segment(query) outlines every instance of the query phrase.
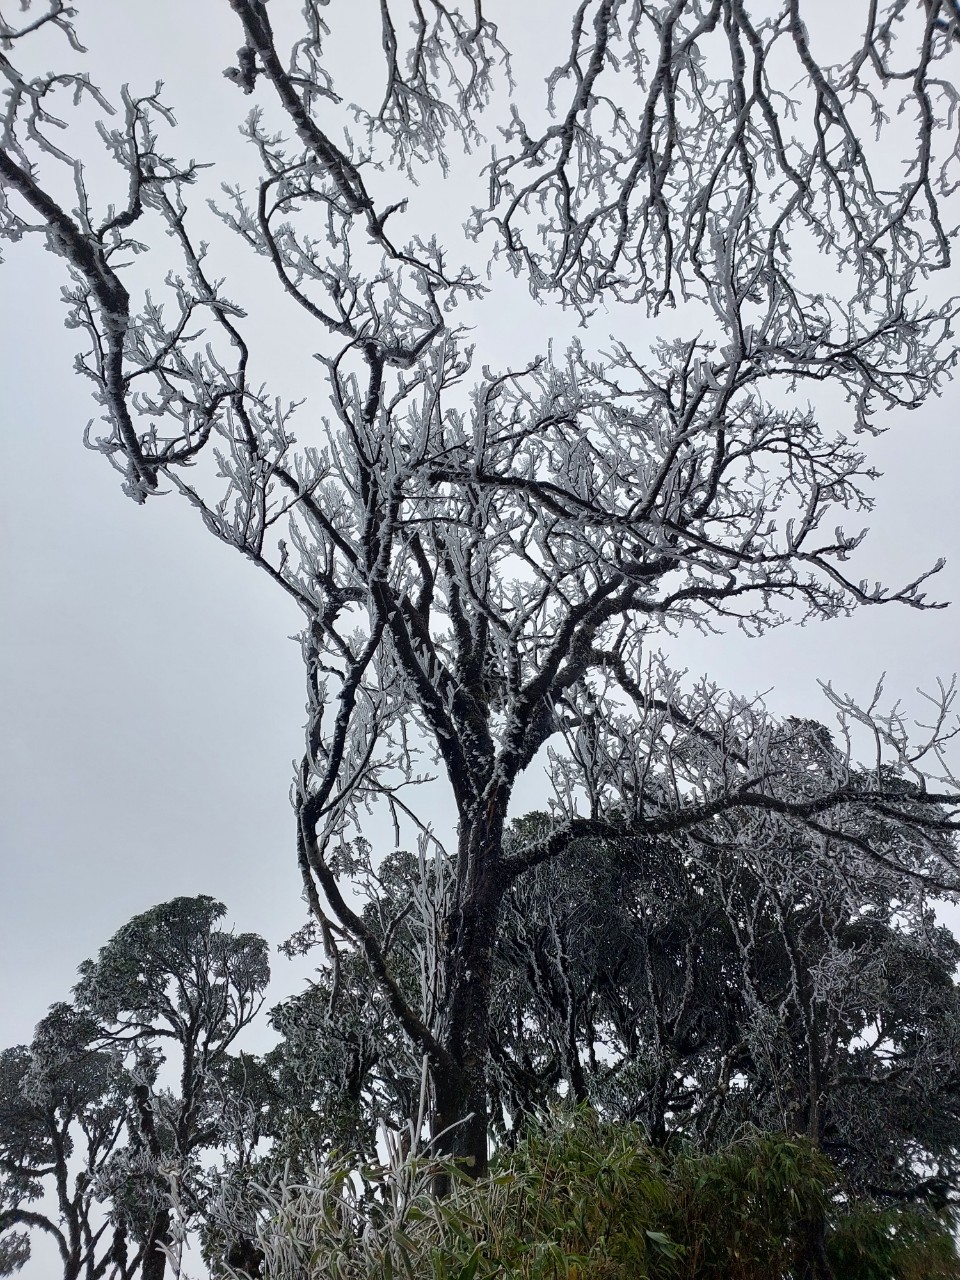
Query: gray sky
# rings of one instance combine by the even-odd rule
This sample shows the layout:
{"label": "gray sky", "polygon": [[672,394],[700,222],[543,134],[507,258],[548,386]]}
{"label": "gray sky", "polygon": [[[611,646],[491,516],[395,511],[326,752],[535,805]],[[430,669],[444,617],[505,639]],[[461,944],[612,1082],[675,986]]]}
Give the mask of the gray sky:
{"label": "gray sky", "polygon": [[[3,891],[0,895],[0,1046],[26,1040],[51,1001],[67,996],[77,966],[134,913],[179,894],[209,893],[222,899],[239,929],[260,931],[274,945],[303,922],[288,794],[292,759],[300,752],[304,702],[295,610],[241,558],[215,542],[173,496],[137,507],[120,493],[119,479],[100,456],[84,451],[80,435],[95,409],[71,368],[78,335],[62,329],[62,265],[34,244],[7,246],[0,274],[0,414],[4,457],[0,480],[0,595],[3,621],[0,678]],[[776,632],[753,642],[736,635],[672,644],[670,660],[742,693],[772,689],[768,702],[777,712],[827,717],[816,679],[867,696],[884,668],[890,691],[920,709],[914,690],[956,669],[956,610],[924,613],[891,606],[838,622]],[[214,16],[200,27],[183,0],[157,5],[151,0],[79,3],[81,31],[112,89],[118,73],[148,86],[162,69],[188,139],[180,153],[216,154],[229,177],[229,138],[249,105],[220,75],[238,43],[226,4],[202,6]],[[960,600],[957,384],[919,413],[890,417],[890,434],[865,446],[885,477],[876,485],[877,507],[853,574],[897,585],[945,554],[951,562],[929,590],[938,598]],[[522,337],[523,359],[545,346],[548,319],[521,291],[493,345],[509,355]],[[277,959],[277,996],[296,988],[309,968]],[[306,362],[285,394],[320,393],[318,366]],[[279,331],[272,356],[282,376],[296,335]],[[538,799],[534,780],[518,797],[517,812]],[[216,143],[201,151],[207,130]]]}

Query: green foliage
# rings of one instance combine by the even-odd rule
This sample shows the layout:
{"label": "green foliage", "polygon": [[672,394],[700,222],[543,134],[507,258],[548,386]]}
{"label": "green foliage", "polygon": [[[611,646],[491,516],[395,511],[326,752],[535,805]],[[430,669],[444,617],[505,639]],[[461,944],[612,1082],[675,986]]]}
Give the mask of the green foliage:
{"label": "green foliage", "polygon": [[[306,1182],[283,1179],[259,1192],[258,1237],[264,1280],[551,1280],[797,1280],[808,1276],[819,1245],[824,1245],[838,1280],[956,1280],[960,1267],[949,1220],[915,1208],[891,1209],[839,1197],[836,1172],[823,1155],[807,1142],[753,1131],[717,1153],[651,1147],[638,1126],[606,1123],[588,1108],[541,1118],[511,1151],[500,1152],[487,1178],[473,1184],[451,1165],[415,1154],[384,1167],[356,1170],[346,1161],[329,1160]],[[449,1194],[435,1195],[437,1175],[451,1179]]]}
{"label": "green foliage", "polygon": [[205,1042],[210,1046],[225,1047],[262,1004],[262,993],[270,978],[267,945],[259,935],[226,933],[214,927],[226,913],[225,905],[206,895],[174,898],[130,919],[101,949],[96,961],[85,961],[79,968],[81,979],[75,990],[78,1005],[128,1033],[171,1032],[182,1042],[192,1037],[195,1024],[203,1023]]}
{"label": "green foliage", "polygon": [[752,1133],[715,1154],[687,1151],[672,1161],[672,1184],[675,1190],[671,1228],[683,1245],[684,1264],[679,1274],[700,1280],[749,1280],[755,1277],[793,1274],[802,1265],[814,1236],[823,1224],[827,1193],[835,1175],[825,1157],[810,1144],[778,1134]]}
{"label": "green foliage", "polygon": [[476,1255],[478,1273],[486,1277],[502,1267],[506,1274],[530,1280],[594,1276],[610,1280],[634,1276],[665,1274],[683,1252],[670,1223],[676,1193],[669,1180],[669,1172],[656,1152],[639,1140],[635,1127],[606,1125],[586,1110],[575,1117],[537,1126],[518,1146],[495,1163],[490,1178],[475,1185],[460,1182],[446,1201],[433,1203],[426,1214],[436,1235],[430,1250],[435,1280],[457,1277]]}
{"label": "green foliage", "polygon": [[452,1280],[468,1260],[467,1249],[479,1248],[479,1270],[490,1275],[499,1267],[518,1280],[669,1280],[753,1280],[786,1274],[801,1264],[810,1224],[819,1220],[832,1171],[822,1156],[806,1144],[771,1135],[752,1134],[717,1154],[705,1154],[686,1149],[664,1151],[651,1147],[638,1126],[606,1123],[588,1109],[542,1123],[499,1163],[491,1180],[473,1187],[462,1186],[436,1211],[434,1220],[442,1226],[434,1258],[434,1280]]}
{"label": "green foliage", "polygon": [[911,1206],[884,1208],[865,1202],[850,1206],[837,1217],[827,1243],[827,1252],[837,1277],[854,1277],[858,1280],[952,1280],[960,1274],[956,1242],[948,1219]]}

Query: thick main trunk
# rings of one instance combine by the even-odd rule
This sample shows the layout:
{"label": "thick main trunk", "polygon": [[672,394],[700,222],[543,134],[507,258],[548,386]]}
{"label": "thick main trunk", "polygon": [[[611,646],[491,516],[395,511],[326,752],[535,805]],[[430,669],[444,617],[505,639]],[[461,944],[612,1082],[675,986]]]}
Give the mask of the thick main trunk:
{"label": "thick main trunk", "polygon": [[822,1211],[817,1214],[805,1225],[802,1243],[802,1275],[805,1280],[836,1280],[835,1273],[829,1261],[826,1249],[826,1226],[825,1217]]}
{"label": "thick main trunk", "polygon": [[468,1174],[479,1178],[487,1171],[487,1135],[488,1129],[487,1074],[491,988],[498,916],[505,888],[500,868],[506,802],[500,807],[489,806],[482,818],[461,831],[460,865],[465,879],[448,922],[445,1016],[441,1042],[449,1057],[449,1068],[433,1070],[434,1099],[433,1130],[440,1151],[459,1160]]}
{"label": "thick main trunk", "polygon": [[166,1255],[160,1246],[169,1242],[171,1216],[168,1210],[161,1210],[156,1216],[152,1225],[145,1248],[141,1274],[142,1280],[163,1280],[166,1267]]}
{"label": "thick main trunk", "polygon": [[[455,1158],[464,1170],[473,1177],[481,1177],[487,1172],[487,1129],[486,1080],[478,1072],[463,1068],[458,1063],[455,1069],[435,1073],[433,1081],[434,1105],[433,1127],[437,1148],[441,1154]],[[441,1179],[438,1189],[442,1192],[447,1189],[447,1179]]]}

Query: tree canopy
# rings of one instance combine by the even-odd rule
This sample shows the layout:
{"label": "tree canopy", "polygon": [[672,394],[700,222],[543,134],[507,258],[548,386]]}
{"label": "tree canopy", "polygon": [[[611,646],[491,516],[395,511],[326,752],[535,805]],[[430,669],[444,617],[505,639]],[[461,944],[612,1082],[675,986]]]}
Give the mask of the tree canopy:
{"label": "tree canopy", "polygon": [[[500,1144],[512,1142],[527,1122],[562,1097],[622,1123],[639,1123],[657,1146],[685,1140],[710,1151],[750,1128],[808,1138],[843,1170],[852,1189],[885,1202],[951,1200],[955,1194],[960,1136],[960,999],[956,988],[960,944],[937,919],[926,889],[841,849],[821,846],[777,823],[750,847],[733,818],[704,841],[701,835],[582,840],[520,881],[507,894],[500,919],[491,996],[489,1107]],[[282,1041],[266,1058],[281,1106],[272,1128],[285,1154],[314,1159],[336,1148],[375,1161],[378,1125],[400,1134],[416,1110],[421,1068],[360,956],[351,955],[341,967],[335,1003],[329,974],[277,1007],[270,1017]],[[414,856],[390,856],[382,867],[381,920],[368,908],[368,924],[382,941],[412,1003],[420,981],[421,940],[410,912],[386,940],[382,920],[395,920],[422,882]],[[510,842],[533,842],[550,819],[532,814],[512,827]]]}
{"label": "tree canopy", "polygon": [[[830,849],[764,814],[776,861],[756,829],[746,844],[732,814],[704,832],[583,839],[514,884],[501,911],[491,992],[490,1059],[485,1078],[497,1152],[493,1180],[465,1194],[462,1173],[422,1138],[428,1079],[423,1061],[357,950],[269,1013],[277,1044],[259,1055],[234,1045],[259,1012],[269,972],[262,937],[221,931],[224,906],[208,897],[175,899],[134,917],[80,970],[72,1001],[54,1005],[29,1043],[0,1052],[0,1259],[8,1275],[28,1261],[30,1236],[41,1231],[58,1247],[65,1280],[160,1280],[188,1238],[198,1240],[211,1275],[276,1280],[328,1275],[338,1249],[342,1274],[373,1280],[386,1259],[451,1277],[495,1240],[520,1274],[558,1275],[570,1265],[645,1265],[652,1275],[769,1275],[776,1265],[796,1279],[857,1273],[873,1258],[878,1278],[908,1274],[927,1279],[958,1274],[950,1227],[960,1195],[959,942],[936,921],[928,888],[851,848]],[[428,975],[422,903],[438,901],[454,870],[401,851],[380,859],[362,842],[353,848],[355,875],[377,875],[380,893],[363,913],[409,1003]],[[539,841],[550,817],[533,813],[510,826],[507,847],[515,852]],[[534,1236],[515,1228],[534,1201],[544,1209]],[[316,925],[285,944],[289,951],[321,945]],[[450,1198],[442,1211],[427,1193],[444,1181]],[[829,742],[820,726],[802,725],[806,741]]]}
{"label": "tree canopy", "polygon": [[243,1064],[227,1050],[260,1009],[269,976],[265,942],[258,935],[227,933],[215,928],[227,909],[210,897],[174,899],[133,918],[106,943],[96,960],[83,963],[72,1003],[57,1003],[37,1026],[31,1045],[7,1049],[0,1056],[0,1257],[9,1274],[29,1258],[29,1230],[41,1230],[58,1245],[65,1280],[161,1280],[175,1236],[174,1209],[193,1215],[211,1192],[208,1153],[244,1150]]}

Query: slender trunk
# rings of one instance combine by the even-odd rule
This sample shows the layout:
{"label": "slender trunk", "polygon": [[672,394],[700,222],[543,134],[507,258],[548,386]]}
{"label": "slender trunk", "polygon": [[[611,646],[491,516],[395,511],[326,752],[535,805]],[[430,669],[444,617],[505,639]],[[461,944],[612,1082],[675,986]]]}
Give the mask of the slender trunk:
{"label": "slender trunk", "polygon": [[664,1061],[666,1051],[661,1043],[659,1046],[658,1063],[655,1080],[650,1089],[647,1104],[647,1122],[650,1140],[654,1147],[663,1149],[666,1145],[667,1129],[666,1123],[667,1099],[668,1088],[671,1075]]}

